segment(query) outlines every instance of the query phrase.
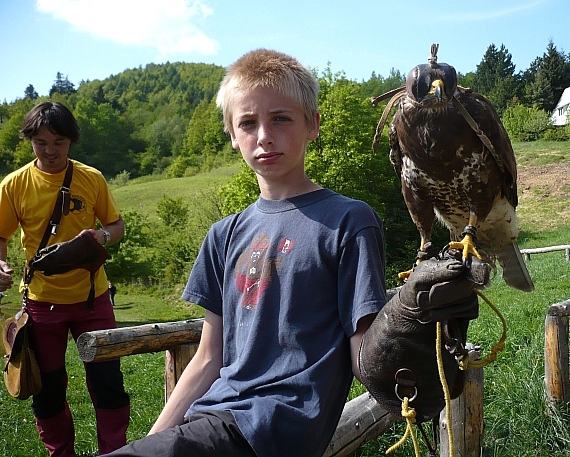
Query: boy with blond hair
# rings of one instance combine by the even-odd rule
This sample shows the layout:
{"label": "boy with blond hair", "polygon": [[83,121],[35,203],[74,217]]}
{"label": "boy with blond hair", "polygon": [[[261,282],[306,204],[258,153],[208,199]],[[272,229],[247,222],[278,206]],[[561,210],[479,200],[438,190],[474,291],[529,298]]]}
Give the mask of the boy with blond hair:
{"label": "boy with blond hair", "polygon": [[317,105],[319,85],[312,73],[291,57],[275,51],[260,49],[245,54],[229,68],[216,98],[234,148],[240,151],[248,166],[255,172],[260,190],[260,198],[243,211],[215,223],[207,235],[181,297],[206,309],[201,343],[148,436],[110,454],[115,457],[138,456],[249,456],[278,457],[321,456],[325,451],[339,419],[354,375],[359,378],[358,355],[363,335],[386,302],[384,242],[382,220],[366,203],[346,198],[313,182],[305,173],[304,160],[308,143],[318,137],[320,121]]}

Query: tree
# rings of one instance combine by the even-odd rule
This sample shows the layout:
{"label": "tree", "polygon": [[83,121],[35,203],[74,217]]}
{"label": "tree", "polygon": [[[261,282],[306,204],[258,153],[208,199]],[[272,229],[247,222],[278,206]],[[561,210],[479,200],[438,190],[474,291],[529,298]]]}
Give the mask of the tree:
{"label": "tree", "polygon": [[8,116],[9,108],[9,106],[5,98],[3,102],[0,106],[0,124],[4,123],[6,120]]}
{"label": "tree", "polygon": [[32,84],[29,84],[25,90],[24,92],[25,96],[24,98],[28,98],[31,100],[36,100],[39,96],[34,87]]}
{"label": "tree", "polygon": [[514,74],[515,66],[512,62],[512,56],[503,43],[498,50],[495,45],[491,44],[488,48],[480,64],[477,66],[477,70],[473,79],[473,89],[488,98],[500,114],[506,109],[508,102],[517,95],[518,87],[518,81]]}
{"label": "tree", "polygon": [[472,88],[473,86],[473,82],[475,77],[475,73],[473,72],[469,72],[464,75],[458,71],[457,76],[458,85],[467,88]]}
{"label": "tree", "polygon": [[78,159],[98,169],[107,177],[114,176],[124,170],[133,170],[133,158],[129,147],[131,143],[130,137],[132,133],[132,128],[107,102],[99,105],[89,99],[82,99],[75,108],[74,113],[81,130],[81,140],[71,150],[73,157]]}
{"label": "tree", "polygon": [[187,127],[184,137],[183,148],[181,154],[186,156],[215,154],[222,151],[229,138],[224,132],[221,114],[220,110],[216,107],[215,100],[207,100],[205,99],[197,106]]}
{"label": "tree", "polygon": [[64,95],[70,95],[75,93],[76,91],[74,87],[74,84],[69,81],[67,75],[64,80],[62,73],[57,72],[56,79],[49,92],[50,97],[56,93]]}
{"label": "tree", "polygon": [[380,95],[397,88],[405,84],[406,76],[398,70],[391,68],[389,76],[385,78],[373,72],[370,79],[367,81],[363,81],[360,85],[360,92],[362,97],[372,97]]}
{"label": "tree", "polygon": [[537,106],[547,112],[552,112],[563,92],[565,88],[570,86],[570,57],[558,51],[552,40],[550,40],[546,51],[541,58],[537,59],[535,64],[534,79],[527,87],[526,96],[528,104],[532,104]]}

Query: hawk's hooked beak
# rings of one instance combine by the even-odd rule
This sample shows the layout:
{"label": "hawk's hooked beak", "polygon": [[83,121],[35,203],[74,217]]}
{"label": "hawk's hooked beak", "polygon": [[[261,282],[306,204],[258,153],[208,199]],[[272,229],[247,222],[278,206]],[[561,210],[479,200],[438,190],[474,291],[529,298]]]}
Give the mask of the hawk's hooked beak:
{"label": "hawk's hooked beak", "polygon": [[439,79],[432,82],[431,89],[429,92],[429,94],[433,95],[437,98],[440,103],[443,101],[444,88],[444,84],[442,80]]}

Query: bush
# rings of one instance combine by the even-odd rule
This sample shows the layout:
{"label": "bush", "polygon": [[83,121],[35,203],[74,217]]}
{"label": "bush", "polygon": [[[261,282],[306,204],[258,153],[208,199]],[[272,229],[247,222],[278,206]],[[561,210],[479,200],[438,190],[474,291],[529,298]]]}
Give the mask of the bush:
{"label": "bush", "polygon": [[525,141],[534,141],[539,139],[541,135],[549,129],[552,125],[550,115],[543,110],[536,107],[526,107],[520,104],[509,106],[505,111],[502,120],[504,126],[512,140]]}
{"label": "bush", "polygon": [[570,140],[570,125],[565,126],[553,126],[545,131],[541,136],[541,139],[547,141],[566,141]]}

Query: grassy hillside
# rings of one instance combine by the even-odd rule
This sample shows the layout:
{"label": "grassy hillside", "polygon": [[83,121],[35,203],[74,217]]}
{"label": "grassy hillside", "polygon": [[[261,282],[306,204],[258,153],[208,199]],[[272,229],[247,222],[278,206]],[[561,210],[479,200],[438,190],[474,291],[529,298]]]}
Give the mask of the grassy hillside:
{"label": "grassy hillside", "polygon": [[162,179],[154,179],[150,176],[133,180],[123,186],[111,185],[112,192],[121,210],[135,210],[150,217],[156,217],[157,203],[166,195],[172,198],[182,197],[189,200],[193,200],[203,195],[207,195],[216,191],[219,186],[227,182],[239,169],[239,162],[229,166],[216,169],[207,173],[202,173],[191,177]]}

